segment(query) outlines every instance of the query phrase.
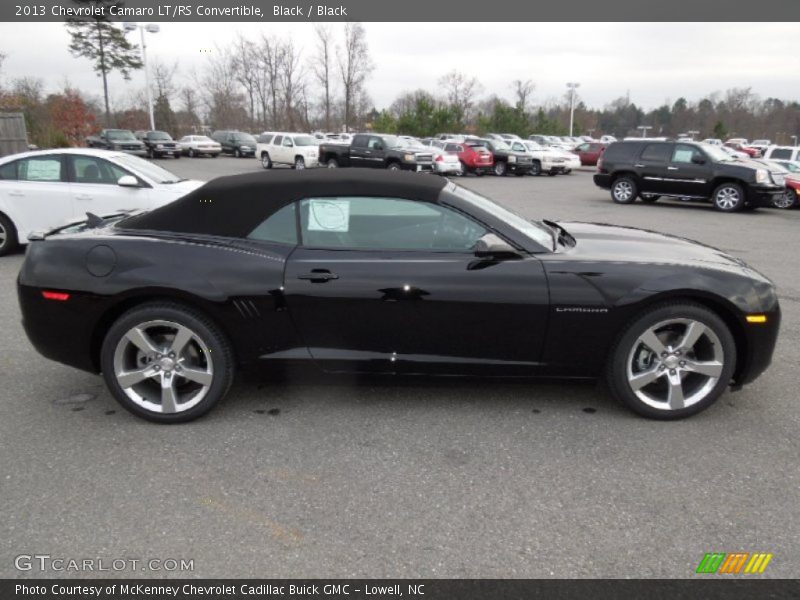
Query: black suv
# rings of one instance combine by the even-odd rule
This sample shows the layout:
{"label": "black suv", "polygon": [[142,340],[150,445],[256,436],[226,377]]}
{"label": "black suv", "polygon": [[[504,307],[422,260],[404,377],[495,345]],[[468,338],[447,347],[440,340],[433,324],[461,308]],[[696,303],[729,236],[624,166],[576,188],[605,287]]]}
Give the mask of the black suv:
{"label": "black suv", "polygon": [[596,186],[610,190],[614,203],[629,204],[640,198],[644,202],[654,202],[663,195],[688,200],[711,201],[716,209],[726,212],[738,211],[746,207],[770,206],[775,198],[784,195],[785,179],[783,173],[747,159],[736,159],[714,146],[706,144],[647,140],[614,142],[607,148],[598,163],[598,172],[593,176]]}
{"label": "black suv", "polygon": [[257,141],[252,135],[242,132],[231,130],[217,130],[212,133],[211,138],[221,145],[222,153],[228,153],[237,158],[255,156]]}
{"label": "black suv", "polygon": [[496,176],[503,176],[510,172],[518,176],[525,175],[531,171],[533,164],[533,160],[530,154],[513,150],[506,141],[502,140],[478,138],[467,138],[467,143],[474,142],[479,142],[489,150],[491,151],[494,157],[494,165],[493,170]]}
{"label": "black suv", "polygon": [[163,131],[136,131],[135,136],[144,143],[148,158],[157,158],[167,156],[172,156],[178,160],[182,154],[182,147],[167,133]]}

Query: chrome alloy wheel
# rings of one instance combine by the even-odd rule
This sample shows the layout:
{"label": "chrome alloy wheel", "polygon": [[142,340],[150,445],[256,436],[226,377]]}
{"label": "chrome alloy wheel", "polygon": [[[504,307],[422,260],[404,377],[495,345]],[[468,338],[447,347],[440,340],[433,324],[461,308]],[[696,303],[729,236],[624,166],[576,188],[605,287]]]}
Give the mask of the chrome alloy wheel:
{"label": "chrome alloy wheel", "polygon": [[633,345],[627,361],[627,379],[631,389],[640,400],[652,408],[667,411],[687,408],[703,400],[715,387],[723,370],[724,354],[721,342],[712,329],[700,322],[692,319],[673,319],[657,323],[641,334]]}
{"label": "chrome alloy wheel", "polygon": [[631,183],[625,180],[621,180],[614,184],[614,196],[618,201],[623,202],[629,201],[632,198],[634,191],[633,187]]}
{"label": "chrome alloy wheel", "polygon": [[0,248],[1,248],[6,244],[7,238],[7,233],[5,228],[2,223],[1,221],[0,224]]}
{"label": "chrome alloy wheel", "polygon": [[150,412],[166,414],[185,412],[200,403],[208,392],[214,377],[213,362],[207,345],[197,334],[185,326],[171,321],[159,320],[145,322],[133,327],[121,338],[116,347],[113,359],[114,374],[119,386],[129,399],[142,408]]}
{"label": "chrome alloy wheel", "polygon": [[733,187],[722,187],[717,193],[715,200],[718,207],[723,210],[732,210],[739,204],[740,200],[739,191]]}

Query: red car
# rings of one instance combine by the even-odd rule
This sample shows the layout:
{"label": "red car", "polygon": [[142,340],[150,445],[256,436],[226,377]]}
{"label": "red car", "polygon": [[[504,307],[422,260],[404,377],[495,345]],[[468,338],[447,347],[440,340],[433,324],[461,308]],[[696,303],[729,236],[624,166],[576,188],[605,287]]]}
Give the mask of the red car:
{"label": "red car", "polygon": [[776,208],[789,209],[798,205],[798,199],[800,196],[800,177],[799,179],[796,173],[791,175],[787,175],[785,181],[786,190],[785,195],[778,200],[773,201]]}
{"label": "red car", "polygon": [[494,158],[492,153],[478,142],[469,141],[471,142],[446,142],[444,148],[446,152],[457,154],[462,166],[462,174],[465,175],[471,172],[481,176],[492,169],[494,164]]}
{"label": "red car", "polygon": [[586,166],[592,166],[596,165],[600,157],[606,148],[607,144],[600,142],[585,142],[573,149],[572,152],[578,155],[581,161],[581,165]]}
{"label": "red car", "polygon": [[726,142],[724,145],[726,146],[747,154],[752,158],[757,158],[761,157],[761,151],[755,148],[750,147],[738,142]]}

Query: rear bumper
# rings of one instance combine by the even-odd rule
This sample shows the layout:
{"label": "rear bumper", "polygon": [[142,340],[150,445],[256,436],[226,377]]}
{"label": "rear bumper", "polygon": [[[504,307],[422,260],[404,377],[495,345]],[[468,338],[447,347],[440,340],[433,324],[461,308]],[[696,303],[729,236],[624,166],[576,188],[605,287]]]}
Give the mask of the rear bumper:
{"label": "rear bumper", "polygon": [[611,185],[611,175],[607,173],[595,173],[593,176],[593,180],[596,186],[600,187],[604,189],[610,189]]}

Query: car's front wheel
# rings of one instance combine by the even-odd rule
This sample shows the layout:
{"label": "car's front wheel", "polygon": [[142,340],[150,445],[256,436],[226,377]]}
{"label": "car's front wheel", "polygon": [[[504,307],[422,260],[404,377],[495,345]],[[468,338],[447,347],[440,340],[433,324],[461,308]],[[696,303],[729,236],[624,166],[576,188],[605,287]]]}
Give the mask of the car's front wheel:
{"label": "car's front wheel", "polygon": [[745,205],[745,194],[743,188],[738,184],[731,182],[726,182],[718,186],[713,193],[712,197],[714,208],[724,212],[735,212],[743,209]]}
{"label": "car's front wheel", "polygon": [[269,155],[267,152],[263,152],[261,156],[261,162],[262,166],[264,169],[268,169],[272,168],[273,164]]}
{"label": "car's front wheel", "polygon": [[14,250],[18,246],[17,232],[14,225],[4,214],[0,213],[0,256],[5,256]]}
{"label": "car's front wheel", "polygon": [[234,366],[232,352],[225,337],[212,322],[203,315],[181,305],[170,303],[153,303],[137,307],[122,315],[108,331],[101,349],[101,367],[107,386],[122,406],[137,416],[160,423],[173,423],[190,421],[203,415],[225,396],[233,380]]}
{"label": "car's front wheel", "polygon": [[305,163],[303,158],[301,157],[296,157],[294,165],[295,170],[301,170],[305,169]]}
{"label": "car's front wheel", "polygon": [[195,156],[195,152],[193,148],[189,148],[188,152],[188,156],[191,158],[194,158]]}
{"label": "car's front wheel", "polygon": [[634,202],[638,194],[638,187],[636,182],[631,176],[623,176],[616,179],[612,185],[611,192],[613,201],[620,204],[629,204]]}
{"label": "car's front wheel", "polygon": [[498,176],[502,176],[506,175],[507,171],[507,166],[505,162],[501,161],[497,161],[494,166],[494,173]]}
{"label": "car's front wheel", "polygon": [[704,306],[690,302],[672,302],[649,309],[631,324],[621,336],[611,356],[607,369],[607,379],[610,390],[615,397],[638,414],[655,419],[677,419],[695,414],[709,407],[725,390],[734,372],[736,357],[735,341],[728,327],[720,317]]}
{"label": "car's front wheel", "polygon": [[241,158],[242,155],[240,150],[237,147],[235,150],[234,148],[234,153],[233,153],[235,158]]}

